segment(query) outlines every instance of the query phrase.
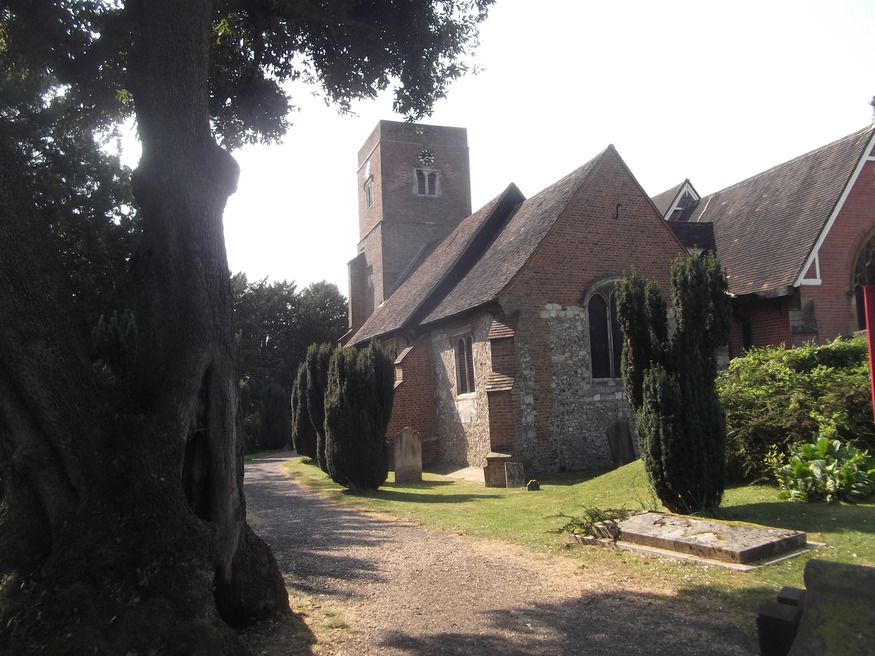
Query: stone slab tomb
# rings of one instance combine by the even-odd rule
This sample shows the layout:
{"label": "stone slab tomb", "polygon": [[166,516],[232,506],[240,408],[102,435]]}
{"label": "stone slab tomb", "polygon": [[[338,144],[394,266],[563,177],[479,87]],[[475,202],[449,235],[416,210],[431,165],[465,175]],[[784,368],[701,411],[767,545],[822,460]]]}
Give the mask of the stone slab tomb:
{"label": "stone slab tomb", "polygon": [[765,527],[756,525],[716,521],[655,512],[647,512],[632,516],[618,523],[621,534],[620,540],[629,543],[659,548],[715,560],[744,564],[775,557],[806,546],[806,533],[798,531]]}

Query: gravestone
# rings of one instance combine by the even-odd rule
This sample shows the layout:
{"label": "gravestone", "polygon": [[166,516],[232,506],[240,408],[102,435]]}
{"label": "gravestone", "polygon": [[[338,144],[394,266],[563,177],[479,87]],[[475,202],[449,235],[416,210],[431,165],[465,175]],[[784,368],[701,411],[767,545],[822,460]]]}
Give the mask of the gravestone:
{"label": "gravestone", "polygon": [[513,488],[525,487],[526,485],[523,463],[511,462],[507,462],[505,465],[506,487]]}
{"label": "gravestone", "polygon": [[618,420],[606,429],[606,434],[614,467],[619,467],[628,463],[636,459],[631,431],[628,422],[623,420]]}
{"label": "gravestone", "polygon": [[422,482],[422,452],[421,439],[419,433],[410,427],[406,427],[394,437],[394,448],[395,482],[399,483]]}

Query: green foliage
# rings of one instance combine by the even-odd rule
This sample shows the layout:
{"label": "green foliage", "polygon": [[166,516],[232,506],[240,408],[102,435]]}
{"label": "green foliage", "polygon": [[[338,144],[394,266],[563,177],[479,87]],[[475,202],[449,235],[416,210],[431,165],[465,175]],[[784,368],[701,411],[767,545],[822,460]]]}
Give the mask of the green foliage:
{"label": "green foliage", "polygon": [[312,426],[306,404],[307,376],[306,364],[302,362],[299,366],[291,397],[292,425],[292,443],[295,450],[298,454],[316,460],[316,433]]}
{"label": "green foliage", "polygon": [[642,394],[645,371],[649,368],[652,362],[660,362],[664,360],[668,345],[666,309],[657,284],[651,280],[646,280],[634,271],[617,290],[617,309],[620,326],[626,342],[637,345],[635,348],[623,348],[621,358],[621,368],[625,392],[633,408],[639,408],[643,403]]}
{"label": "green foliage", "polygon": [[818,435],[840,440],[861,449],[875,450],[875,427],[872,422],[867,343],[863,337],[839,338],[823,346],[811,344],[789,350],[782,347],[765,347],[748,350],[743,357],[734,359],[718,379],[718,394],[726,413],[727,429],[727,465],[730,478],[737,480],[771,480],[775,475],[769,461],[769,453],[784,463],[789,457],[795,445],[810,442]]}
{"label": "green foliage", "polygon": [[875,457],[850,445],[843,445],[841,441],[820,437],[813,443],[795,445],[788,463],[777,468],[775,472],[777,480],[789,499],[806,502],[823,500],[829,502],[845,501],[855,503],[875,492]]}
{"label": "green foliage", "polygon": [[328,474],[328,467],[326,455],[325,410],[330,361],[335,349],[330,343],[311,345],[307,352],[304,364],[306,368],[306,391],[302,400],[306,405],[306,412],[315,441],[315,452],[314,457],[322,470]]}
{"label": "green foliage", "polygon": [[394,366],[391,359],[375,342],[362,351],[349,347],[335,351],[331,358],[325,398],[325,457],[329,475],[338,484],[355,489],[378,489],[388,477],[388,461],[385,434],[390,417],[394,387]]}
{"label": "green foliage", "polygon": [[296,451],[300,454],[315,460],[326,473],[324,432],[325,402],[325,390],[327,382],[329,362],[334,348],[330,343],[311,344],[306,353],[304,360],[299,366],[292,395],[293,423],[293,438]]}
{"label": "green foliage", "polygon": [[[238,373],[251,390],[250,401],[242,407],[245,417],[261,412],[260,401],[265,388],[275,382],[290,393],[296,380],[299,365],[304,361],[309,346],[316,342],[335,342],[347,330],[346,301],[335,285],[323,282],[313,284],[298,293],[294,283],[282,282],[269,283],[264,279],[250,284],[244,274],[238,273],[232,279],[236,333]],[[321,432],[321,415],[318,424]]]}
{"label": "green foliage", "polygon": [[261,427],[260,448],[273,450],[281,449],[289,445],[291,438],[289,395],[279,384],[272,384],[266,387],[262,395],[261,414]]}
{"label": "green foliage", "polygon": [[726,282],[716,256],[678,258],[672,265],[672,294],[675,326],[670,336],[666,321],[667,311],[655,283],[645,281],[637,273],[625,278],[618,291],[618,317],[624,336],[622,363],[624,386],[636,416],[643,460],[653,489],[664,505],[672,511],[685,514],[719,506],[725,484],[725,427],[715,388],[717,349],[725,344],[728,337],[731,319]]}

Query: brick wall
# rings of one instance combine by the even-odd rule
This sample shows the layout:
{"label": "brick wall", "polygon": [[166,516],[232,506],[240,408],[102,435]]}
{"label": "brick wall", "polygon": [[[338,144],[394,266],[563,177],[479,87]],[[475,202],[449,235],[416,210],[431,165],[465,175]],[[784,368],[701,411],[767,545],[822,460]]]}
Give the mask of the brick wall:
{"label": "brick wall", "polygon": [[819,286],[801,286],[800,291],[801,298],[814,300],[818,326],[817,342],[823,343],[831,340],[835,337],[858,329],[853,289],[853,273],[861,247],[869,241],[875,232],[875,163],[869,161],[863,169],[819,251],[821,282]]}
{"label": "brick wall", "polygon": [[410,427],[417,431],[424,441],[436,435],[436,421],[434,403],[435,394],[434,373],[431,358],[431,341],[429,336],[425,336],[408,350],[402,352],[396,360],[396,382],[392,414],[386,434],[388,439],[394,436],[406,427]]}
{"label": "brick wall", "polygon": [[744,325],[749,323],[749,329],[752,346],[782,345],[791,346],[793,342],[790,323],[791,297],[780,297],[735,306],[732,331],[730,337],[730,357],[737,357],[742,354],[744,345],[743,340]]}
{"label": "brick wall", "polygon": [[[741,354],[743,343],[743,324],[749,322],[753,346],[779,345],[798,346],[810,341],[824,343],[857,329],[857,322],[853,275],[860,249],[875,235],[875,162],[864,166],[819,251],[820,285],[801,285],[793,290],[794,295],[735,305],[735,319],[730,344],[730,355],[734,357]],[[812,268],[805,277],[812,279],[816,271]],[[804,321],[805,316],[811,317],[812,321]]]}
{"label": "brick wall", "polygon": [[[444,237],[463,219],[471,214],[470,174],[466,129],[381,121],[360,150],[357,178],[359,198],[359,251],[364,252],[373,274],[373,308],[380,304],[393,289],[399,277],[424,245]],[[415,170],[421,167],[416,158],[422,149],[429,149],[436,156],[432,168],[439,176],[438,196],[423,196],[416,193]],[[369,208],[365,202],[364,186],[369,174],[373,181],[373,203]]]}
{"label": "brick wall", "polygon": [[505,314],[520,313],[515,339],[518,354],[521,415],[521,437],[527,466],[532,472],[609,465],[611,461],[605,430],[618,419],[631,422],[633,416],[623,395],[620,379],[593,381],[590,370],[589,331],[586,304],[590,294],[601,285],[614,282],[633,269],[657,280],[667,297],[670,286],[670,260],[684,252],[618,156],[609,150],[512,286],[500,300]]}

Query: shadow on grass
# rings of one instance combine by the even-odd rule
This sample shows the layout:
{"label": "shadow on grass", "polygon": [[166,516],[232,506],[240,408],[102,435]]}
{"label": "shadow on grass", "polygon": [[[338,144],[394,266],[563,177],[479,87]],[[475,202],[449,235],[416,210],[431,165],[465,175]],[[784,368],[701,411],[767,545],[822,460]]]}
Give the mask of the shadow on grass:
{"label": "shadow on grass", "polygon": [[780,500],[772,502],[763,502],[735,505],[718,509],[715,518],[736,521],[742,521],[774,527],[809,532],[845,532],[875,533],[875,508],[871,503],[856,505],[847,504],[803,503]]}
{"label": "shadow on grass", "polygon": [[462,503],[485,499],[499,498],[501,495],[491,494],[447,494],[437,495],[412,491],[396,490],[381,488],[380,490],[374,491],[351,490],[347,489],[341,493],[345,495],[376,499],[386,501],[416,503],[439,504],[447,504]]}
{"label": "shadow on grass", "polygon": [[535,473],[526,477],[535,479],[543,485],[566,486],[570,486],[586,482],[612,471],[612,469],[595,469],[593,470],[583,470],[567,472],[549,473]]}

